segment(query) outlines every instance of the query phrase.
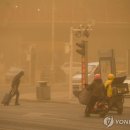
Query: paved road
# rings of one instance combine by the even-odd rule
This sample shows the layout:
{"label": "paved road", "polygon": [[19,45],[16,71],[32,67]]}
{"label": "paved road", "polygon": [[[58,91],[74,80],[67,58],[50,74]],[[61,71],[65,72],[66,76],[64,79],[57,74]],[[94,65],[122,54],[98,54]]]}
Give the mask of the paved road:
{"label": "paved road", "polygon": [[[103,123],[103,119],[98,117],[98,115],[93,115],[89,118],[85,118],[84,115],[84,106],[82,106],[78,104],[56,103],[52,103],[34,102],[28,102],[22,101],[20,106],[15,106],[12,104],[9,106],[4,106],[0,105],[0,130],[88,130],[101,130],[108,129]],[[129,107],[124,109],[124,114],[121,116],[114,114],[114,118],[117,119],[130,119],[130,111]],[[130,129],[130,125],[114,125],[109,129],[116,130],[126,130]]]}

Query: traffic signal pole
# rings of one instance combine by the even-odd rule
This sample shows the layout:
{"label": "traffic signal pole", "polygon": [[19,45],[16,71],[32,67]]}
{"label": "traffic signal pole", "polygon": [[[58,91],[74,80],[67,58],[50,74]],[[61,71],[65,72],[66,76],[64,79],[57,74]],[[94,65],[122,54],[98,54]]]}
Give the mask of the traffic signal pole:
{"label": "traffic signal pole", "polygon": [[73,41],[74,36],[78,39],[78,43],[75,44],[79,47],[76,51],[77,52],[81,55],[81,64],[82,62],[81,70],[82,76],[81,80],[82,86],[80,87],[84,88],[86,85],[87,83],[88,85],[88,46],[87,39],[89,36],[89,29],[88,25],[87,27],[79,26],[81,27],[74,29],[76,28],[71,28],[70,37],[70,62],[69,77],[69,99],[73,98],[72,97],[72,69],[73,65],[72,67],[73,61],[73,45],[74,39]]}
{"label": "traffic signal pole", "polygon": [[86,70],[87,66],[86,68],[86,61],[84,60],[86,60],[84,56],[82,56],[82,60],[81,63],[82,61],[82,66],[81,71],[82,69],[81,73],[82,71],[82,81],[81,79],[82,84],[82,88],[84,88],[86,83],[87,83],[86,72],[87,68]]}
{"label": "traffic signal pole", "polygon": [[73,29],[71,26],[70,35],[70,59],[69,63],[70,61],[69,68],[69,99],[73,98],[72,97],[72,70],[73,56]]}
{"label": "traffic signal pole", "polygon": [[[88,84],[88,43],[86,41],[85,54],[85,60],[86,72],[85,70],[86,74],[85,72],[86,78],[86,83],[84,84]],[[85,85],[84,86],[85,88]]]}
{"label": "traffic signal pole", "polygon": [[86,42],[85,49],[85,54],[86,55],[82,56],[82,72],[81,70],[82,74],[82,87],[83,89],[86,85],[87,83],[88,85],[88,56],[87,51],[88,53],[88,46]]}
{"label": "traffic signal pole", "polygon": [[81,80],[82,86],[83,89],[86,85],[87,83],[88,85],[88,46],[87,41],[88,43],[87,39],[89,35],[88,28],[81,28],[79,29],[81,33],[80,39],[80,43],[76,43],[76,44],[79,48],[75,51],[77,52],[81,55],[81,59],[82,67],[81,68],[82,76]]}

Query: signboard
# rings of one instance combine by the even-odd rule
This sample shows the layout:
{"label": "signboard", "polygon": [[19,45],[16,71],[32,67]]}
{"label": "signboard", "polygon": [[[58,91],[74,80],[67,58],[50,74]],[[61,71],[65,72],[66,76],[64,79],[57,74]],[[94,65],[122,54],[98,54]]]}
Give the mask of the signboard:
{"label": "signboard", "polygon": [[111,48],[111,50],[104,51],[100,51],[99,53],[99,57],[100,71],[103,81],[105,81],[107,79],[107,75],[110,73],[114,74],[116,77],[116,66],[115,61],[114,52]]}
{"label": "signboard", "polygon": [[112,73],[112,62],[110,58],[106,58],[108,59],[100,59],[100,63],[99,61],[100,65],[100,70],[103,81],[105,81],[107,79],[107,75],[110,73]]}

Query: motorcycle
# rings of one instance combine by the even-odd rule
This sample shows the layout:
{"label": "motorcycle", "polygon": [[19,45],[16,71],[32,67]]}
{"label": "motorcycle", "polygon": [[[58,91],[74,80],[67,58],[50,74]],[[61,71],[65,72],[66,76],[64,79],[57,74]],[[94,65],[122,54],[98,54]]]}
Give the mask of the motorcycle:
{"label": "motorcycle", "polygon": [[94,109],[92,109],[90,114],[99,114],[100,118],[101,117],[107,116],[106,115],[108,111],[108,106],[107,102],[103,101],[97,101],[93,108]]}
{"label": "motorcycle", "polygon": [[[103,117],[107,114],[108,110],[108,104],[106,100],[104,99],[97,101],[91,111],[90,114],[99,114],[101,118],[102,117]],[[72,93],[78,98],[78,99],[80,103],[80,104],[85,105],[86,105],[86,110],[84,111],[87,111],[88,107],[87,107],[89,102],[90,102],[91,95],[91,91],[88,91],[87,88],[84,88],[80,91],[76,91]]]}
{"label": "motorcycle", "polygon": [[112,84],[112,88],[113,96],[110,98],[108,100],[109,111],[115,111],[119,114],[122,114],[123,112],[124,97],[124,93],[125,94],[129,92],[128,85],[128,83],[124,83],[124,82],[126,78],[126,76],[122,76],[124,77],[117,77],[113,80]]}
{"label": "motorcycle", "polygon": [[[112,84],[113,94],[112,98],[104,99],[104,101],[97,101],[94,107],[91,111],[91,113],[95,114],[99,114],[102,117],[106,115],[108,111],[117,111],[118,114],[122,114],[123,112],[124,95],[125,94],[129,92],[128,85],[128,83],[124,83],[124,81],[126,78],[126,76],[122,76],[124,77],[117,77],[113,80]],[[88,106],[87,105],[91,97],[91,92],[89,91],[85,88],[84,88],[80,91],[76,91],[72,93],[78,98],[78,99],[80,103],[80,104]],[[87,110],[87,107],[86,108]]]}

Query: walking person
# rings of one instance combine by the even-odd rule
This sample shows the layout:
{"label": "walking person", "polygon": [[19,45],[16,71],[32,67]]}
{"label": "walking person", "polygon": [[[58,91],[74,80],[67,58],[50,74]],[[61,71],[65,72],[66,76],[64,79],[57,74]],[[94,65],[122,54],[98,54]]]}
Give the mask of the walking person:
{"label": "walking person", "polygon": [[11,95],[10,99],[6,105],[9,105],[9,103],[14,96],[16,96],[15,101],[15,105],[20,105],[19,102],[19,87],[21,79],[24,74],[24,71],[21,71],[13,78],[11,86]]}

